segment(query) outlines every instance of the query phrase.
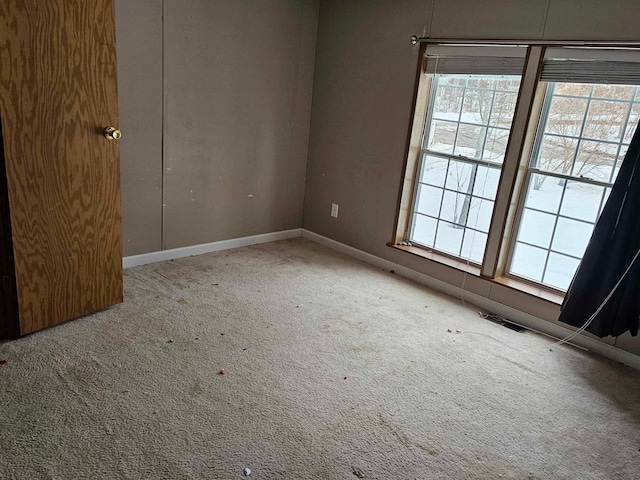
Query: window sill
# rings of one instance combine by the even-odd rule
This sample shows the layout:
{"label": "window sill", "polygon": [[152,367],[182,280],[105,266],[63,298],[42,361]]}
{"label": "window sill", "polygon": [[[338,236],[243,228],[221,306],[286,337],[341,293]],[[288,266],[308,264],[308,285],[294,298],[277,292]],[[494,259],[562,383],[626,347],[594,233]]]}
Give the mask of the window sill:
{"label": "window sill", "polygon": [[562,305],[564,299],[564,295],[555,292],[542,287],[537,286],[521,280],[509,277],[499,277],[492,279],[484,277],[485,279],[494,283],[499,284],[536,297],[558,305]]}
{"label": "window sill", "polygon": [[481,270],[478,266],[432,251],[419,247],[405,245],[387,244],[390,247],[424,258],[443,264],[461,271],[465,271],[470,274],[480,277]]}
{"label": "window sill", "polygon": [[413,246],[399,245],[388,243],[389,247],[429,260],[436,262],[457,270],[463,271],[494,284],[497,284],[532,296],[556,305],[561,305],[565,296],[560,294],[532,284],[510,277],[502,277],[494,278],[482,277],[480,268],[475,265],[449,257],[445,255]]}

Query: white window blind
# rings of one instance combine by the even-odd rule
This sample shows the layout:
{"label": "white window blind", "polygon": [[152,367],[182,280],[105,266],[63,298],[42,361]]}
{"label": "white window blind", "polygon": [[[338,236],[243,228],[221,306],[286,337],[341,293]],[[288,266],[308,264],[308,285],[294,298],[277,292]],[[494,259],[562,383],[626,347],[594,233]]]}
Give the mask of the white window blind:
{"label": "white window blind", "polygon": [[425,73],[432,74],[459,74],[492,75],[521,75],[523,71],[526,52],[526,48],[514,46],[458,46],[430,45],[426,51],[427,59]]}
{"label": "white window blind", "polygon": [[640,51],[628,49],[612,49],[608,50],[581,48],[553,48],[546,51],[540,80],[547,82],[586,83],[636,85],[640,84]]}

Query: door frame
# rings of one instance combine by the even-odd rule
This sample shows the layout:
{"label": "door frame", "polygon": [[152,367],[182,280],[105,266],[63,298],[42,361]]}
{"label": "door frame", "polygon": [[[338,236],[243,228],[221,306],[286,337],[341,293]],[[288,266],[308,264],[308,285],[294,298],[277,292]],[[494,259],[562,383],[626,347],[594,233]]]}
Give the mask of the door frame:
{"label": "door frame", "polygon": [[13,246],[7,178],[2,123],[2,113],[0,110],[0,339],[13,339],[20,336],[17,292],[15,278],[15,266]]}

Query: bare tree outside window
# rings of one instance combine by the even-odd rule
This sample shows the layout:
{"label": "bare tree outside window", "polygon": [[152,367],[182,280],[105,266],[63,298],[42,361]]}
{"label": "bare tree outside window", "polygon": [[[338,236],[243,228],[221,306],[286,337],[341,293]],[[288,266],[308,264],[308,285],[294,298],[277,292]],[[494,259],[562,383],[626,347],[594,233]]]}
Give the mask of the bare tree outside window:
{"label": "bare tree outside window", "polygon": [[[609,181],[620,154],[624,155],[626,148],[623,137],[631,110],[631,102],[635,93],[635,86],[608,86],[577,84],[560,84],[556,86],[551,84],[547,100],[548,113],[545,120],[543,135],[539,139],[539,148],[535,166],[542,170],[580,177]],[[538,191],[549,177],[538,176],[533,188]]]}
{"label": "bare tree outside window", "polygon": [[518,221],[518,230],[509,268],[510,273],[562,290],[567,289],[583,255],[598,217],[605,203],[638,121],[640,106],[637,86],[571,83],[548,83],[546,95],[529,172],[528,189]]}

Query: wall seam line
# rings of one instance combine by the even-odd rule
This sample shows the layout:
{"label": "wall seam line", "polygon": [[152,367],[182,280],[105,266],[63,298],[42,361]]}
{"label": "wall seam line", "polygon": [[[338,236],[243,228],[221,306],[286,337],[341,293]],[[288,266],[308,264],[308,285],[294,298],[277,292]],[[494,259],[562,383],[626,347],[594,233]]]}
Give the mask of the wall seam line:
{"label": "wall seam line", "polygon": [[305,154],[305,163],[302,202],[301,228],[304,228],[305,211],[307,192],[307,183],[309,168],[309,162],[311,145],[312,123],[313,114],[314,96],[317,70],[316,69],[318,49],[319,30],[320,24],[321,6],[319,1],[317,4],[317,13],[315,29],[315,37],[313,53],[313,69],[310,107],[308,119],[308,137]]}
{"label": "wall seam line", "polygon": [[545,35],[548,16],[550,8],[551,0],[547,0],[547,4],[545,13],[543,21],[541,27],[540,40],[544,39],[544,35]]}
{"label": "wall seam line", "polygon": [[161,50],[162,60],[161,64],[162,80],[161,92],[162,96],[161,119],[161,202],[161,239],[160,237],[161,244],[160,246],[161,250],[165,250],[165,104],[166,100],[165,91],[165,0],[162,0],[161,25],[162,30],[161,41]]}
{"label": "wall seam line", "polygon": [[431,35],[433,19],[434,15],[435,7],[436,0],[431,0],[431,6],[429,16],[428,31],[423,34],[428,37]]}
{"label": "wall seam line", "polygon": [[294,85],[293,92],[291,116],[289,132],[289,151],[287,167],[287,188],[286,209],[284,230],[288,229],[291,211],[291,169],[294,138],[294,129],[297,103],[297,99],[299,76],[299,71],[301,59],[301,54],[302,50],[301,46],[303,25],[304,25],[304,12],[305,6],[304,2],[300,2],[301,8],[300,6],[298,36],[295,71],[294,76]]}

